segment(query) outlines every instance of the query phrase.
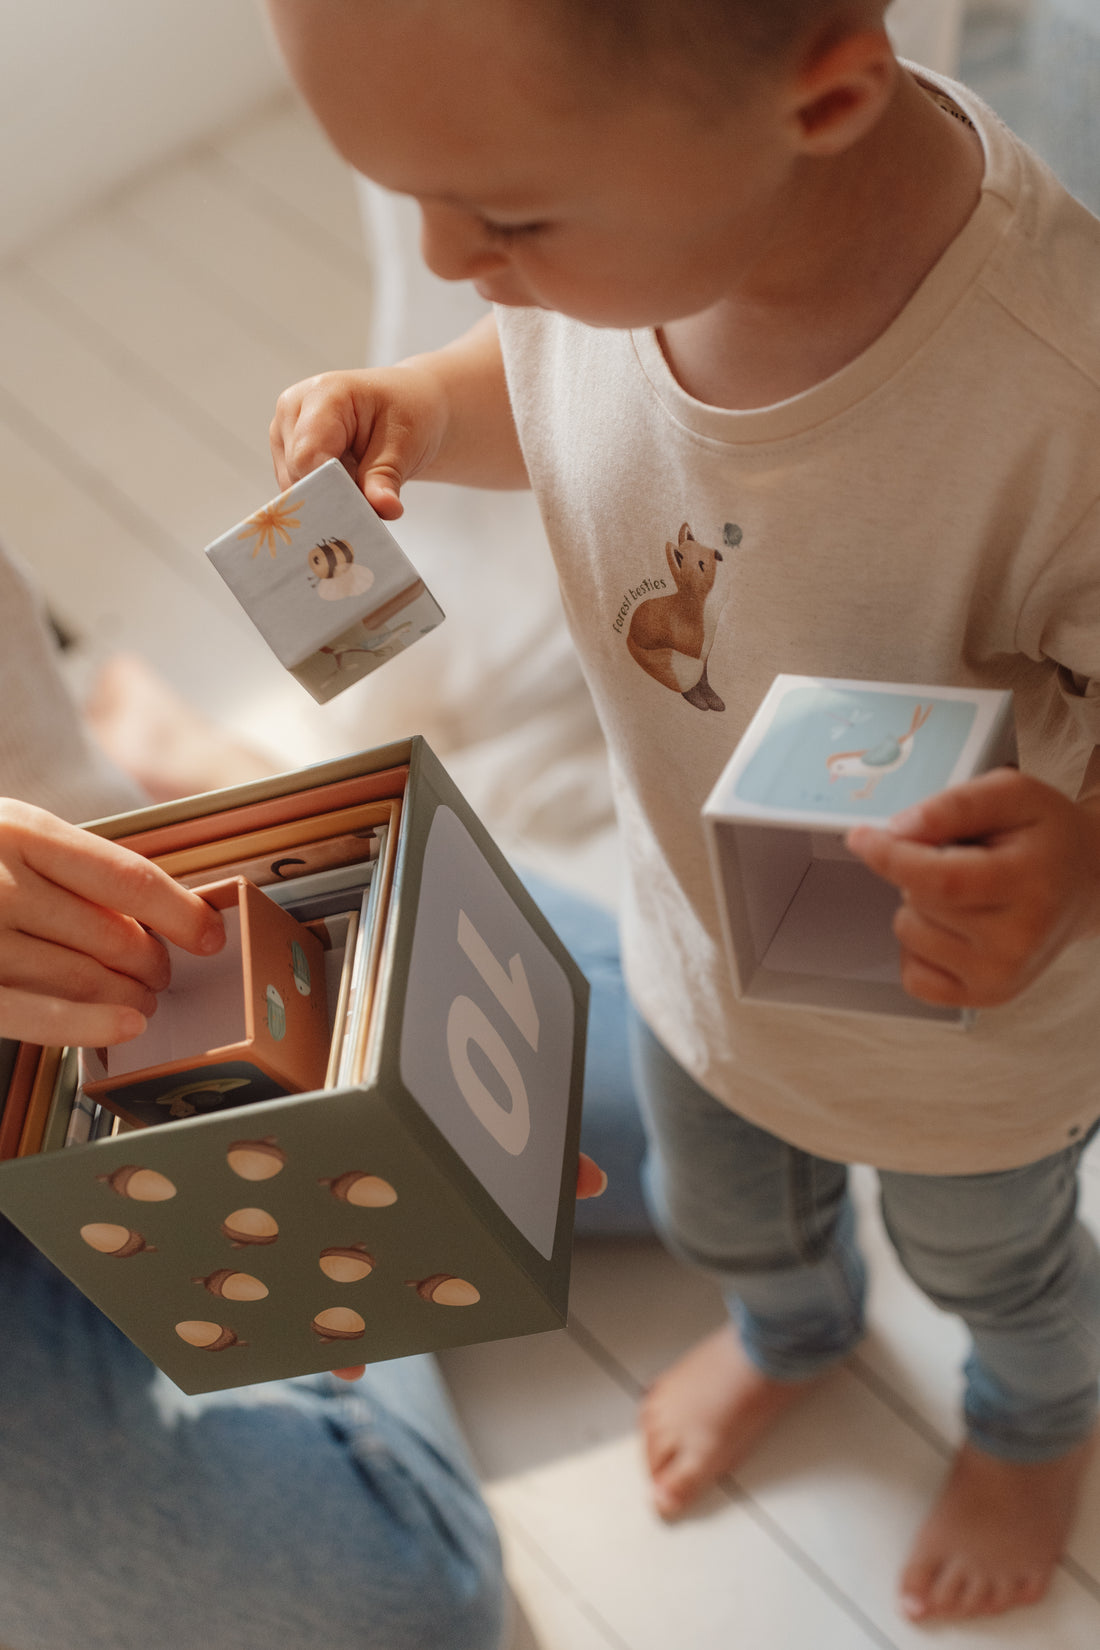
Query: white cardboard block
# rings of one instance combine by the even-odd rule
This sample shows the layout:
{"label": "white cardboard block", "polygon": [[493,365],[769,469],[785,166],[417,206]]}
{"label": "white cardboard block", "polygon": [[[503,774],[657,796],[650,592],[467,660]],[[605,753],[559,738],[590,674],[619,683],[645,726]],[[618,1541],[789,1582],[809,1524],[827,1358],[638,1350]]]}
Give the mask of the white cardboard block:
{"label": "white cardboard block", "polygon": [[318,702],[324,703],[435,628],[445,617],[417,572],[341,463],[332,459],[206,547],[206,554],[281,662]]}
{"label": "white cardboard block", "polygon": [[883,825],[890,817],[940,791],[1016,758],[1010,692],[778,675],[704,806],[704,819],[735,990],[746,1000],[969,1023],[972,1011],[921,1003],[901,987],[898,949],[891,926],[900,895],[849,853],[843,838],[857,824]]}

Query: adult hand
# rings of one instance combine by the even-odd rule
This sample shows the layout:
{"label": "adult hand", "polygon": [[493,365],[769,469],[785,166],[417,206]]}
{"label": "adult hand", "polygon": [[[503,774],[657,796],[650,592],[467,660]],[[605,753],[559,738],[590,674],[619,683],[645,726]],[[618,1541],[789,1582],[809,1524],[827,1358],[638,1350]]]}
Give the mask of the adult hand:
{"label": "adult hand", "polygon": [[165,947],[147,928],[196,955],[214,954],[226,941],[221,917],[196,894],[184,889],[145,858],[23,802],[0,798],[0,1035],[47,1045],[109,1046],[139,1035],[156,1006],[156,993],[169,983],[170,965]]}

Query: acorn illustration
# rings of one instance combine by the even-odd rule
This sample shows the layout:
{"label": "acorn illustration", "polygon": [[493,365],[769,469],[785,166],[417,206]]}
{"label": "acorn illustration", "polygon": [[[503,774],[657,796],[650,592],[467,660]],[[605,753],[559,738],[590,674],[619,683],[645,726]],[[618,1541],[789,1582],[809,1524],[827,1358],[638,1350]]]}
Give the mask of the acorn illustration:
{"label": "acorn illustration", "polygon": [[221,1227],[222,1234],[230,1239],[234,1247],[275,1243],[279,1232],[278,1223],[268,1212],[257,1208],[243,1208],[235,1211],[227,1216]]}
{"label": "acorn illustration", "polygon": [[265,1137],[260,1139],[234,1141],[227,1150],[227,1161],[230,1168],[238,1177],[251,1181],[259,1181],[272,1178],[281,1172],[287,1161],[287,1153],[277,1145],[276,1137]]}
{"label": "acorn illustration", "polygon": [[269,1292],[267,1286],[258,1278],[250,1274],[229,1268],[221,1268],[204,1277],[193,1277],[192,1282],[202,1284],[211,1294],[236,1301],[251,1301],[266,1298]]}
{"label": "acorn illustration", "polygon": [[212,1322],[201,1320],[185,1320],[175,1324],[175,1331],[179,1337],[190,1345],[200,1349],[211,1351],[219,1351],[235,1345],[245,1347],[248,1343],[240,1340],[232,1329]]}
{"label": "acorn illustration", "polygon": [[312,1319],[311,1328],[323,1342],[358,1339],[365,1332],[366,1322],[360,1314],[346,1307],[333,1307],[320,1312]]}
{"label": "acorn illustration", "polygon": [[176,1197],[177,1188],[167,1177],[155,1170],[133,1165],[125,1165],[108,1174],[97,1175],[96,1179],[106,1184],[119,1195],[143,1202],[158,1202]]}
{"label": "acorn illustration", "polygon": [[407,1280],[408,1286],[414,1288],[422,1299],[437,1304],[448,1306],[468,1306],[480,1301],[480,1291],[468,1281],[449,1274],[434,1274],[422,1280]]}
{"label": "acorn illustration", "polygon": [[280,1041],[286,1036],[287,1026],[285,1006],[282,996],[273,984],[268,984],[264,994],[267,1028],[273,1040]]}
{"label": "acorn illustration", "polygon": [[141,1234],[122,1225],[110,1223],[88,1223],[80,1228],[80,1235],[84,1242],[98,1252],[117,1258],[126,1258],[142,1252],[154,1252],[155,1246],[147,1243]]}
{"label": "acorn illustration", "polygon": [[359,1281],[371,1273],[375,1264],[374,1258],[361,1243],[328,1247],[322,1251],[319,1261],[321,1271],[334,1282],[350,1283]]}
{"label": "acorn illustration", "polygon": [[358,1207],[383,1207],[395,1203],[398,1195],[394,1187],[383,1178],[361,1171],[349,1171],[333,1178],[319,1177],[319,1183],[328,1187],[334,1197]]}
{"label": "acorn illustration", "polygon": [[307,957],[303,948],[296,940],[291,943],[291,970],[295,986],[299,994],[303,996],[309,996],[311,992],[311,973]]}

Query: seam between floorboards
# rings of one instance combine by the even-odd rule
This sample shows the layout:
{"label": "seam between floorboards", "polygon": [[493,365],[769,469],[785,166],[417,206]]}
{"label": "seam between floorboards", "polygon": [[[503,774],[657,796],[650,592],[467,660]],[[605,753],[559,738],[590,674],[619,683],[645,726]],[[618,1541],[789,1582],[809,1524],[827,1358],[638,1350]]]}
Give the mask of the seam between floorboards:
{"label": "seam between floorboards", "polygon": [[54,430],[22,402],[6,383],[0,382],[0,422],[4,423],[54,469],[63,473],[74,489],[82,491],[138,541],[139,546],[154,555],[174,575],[185,579],[201,595],[209,598],[208,568],[194,557],[182,543],[176,539]]}
{"label": "seam between floorboards", "polygon": [[127,348],[106,325],[90,316],[38,271],[19,259],[5,267],[5,276],[24,287],[24,295],[48,319],[82,343],[108,368],[137,384],[153,403],[160,406],[213,454],[237,467],[249,485],[255,486],[264,466],[263,455],[249,446],[237,433],[207,414],[176,381],[157,371],[144,356]]}
{"label": "seam between floorboards", "polygon": [[[886,1636],[876,1623],[818,1564],[735,1478],[727,1476],[717,1482],[716,1489],[741,1508],[833,1602],[861,1628],[878,1650],[897,1650],[896,1642]],[[567,1329],[580,1348],[631,1396],[638,1400],[645,1394],[645,1386],[622,1365],[580,1320],[571,1319]]]}

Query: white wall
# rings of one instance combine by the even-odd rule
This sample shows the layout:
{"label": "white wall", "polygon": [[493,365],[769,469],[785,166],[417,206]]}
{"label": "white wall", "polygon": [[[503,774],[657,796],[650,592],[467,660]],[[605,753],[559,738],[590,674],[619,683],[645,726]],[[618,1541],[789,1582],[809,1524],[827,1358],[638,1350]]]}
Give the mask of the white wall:
{"label": "white wall", "polygon": [[233,121],[285,83],[254,0],[0,0],[0,256],[20,246],[59,218],[178,149]]}
{"label": "white wall", "polygon": [[[22,245],[62,217],[178,149],[233,121],[285,83],[255,0],[0,0],[0,257]],[[903,50],[934,67],[949,67],[953,60],[962,0],[894,0],[890,15]]]}
{"label": "white wall", "polygon": [[900,54],[930,69],[951,75],[956,71],[962,19],[966,0],[893,0],[886,16],[896,47]]}

